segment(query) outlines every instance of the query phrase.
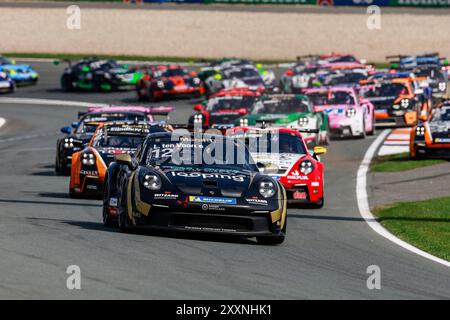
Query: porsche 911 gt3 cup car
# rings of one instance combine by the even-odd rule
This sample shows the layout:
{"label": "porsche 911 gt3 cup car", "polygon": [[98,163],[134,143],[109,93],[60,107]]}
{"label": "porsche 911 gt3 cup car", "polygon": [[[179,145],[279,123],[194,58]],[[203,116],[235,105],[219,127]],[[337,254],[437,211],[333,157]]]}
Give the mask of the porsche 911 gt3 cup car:
{"label": "porsche 911 gt3 cup car", "polygon": [[326,153],[325,147],[315,147],[313,155],[310,155],[300,132],[294,129],[282,128],[270,128],[266,129],[250,127],[236,127],[226,131],[227,136],[244,140],[248,147],[253,158],[261,168],[261,170],[282,183],[286,190],[287,198],[289,203],[306,204],[311,204],[317,208],[321,208],[324,204],[324,188],[323,165],[319,160],[319,155]]}
{"label": "porsche 911 gt3 cup car", "polygon": [[440,106],[434,109],[432,114],[429,120],[418,125],[411,130],[410,143],[410,157],[414,159],[433,158],[450,158],[450,101],[447,100]]}
{"label": "porsche 911 gt3 cup car", "polygon": [[329,140],[328,127],[328,115],[321,111],[315,112],[310,101],[307,96],[301,95],[279,94],[274,94],[261,97],[255,102],[251,108],[249,113],[235,121],[235,126],[254,126],[259,123],[271,126],[293,128],[301,131],[304,139],[308,145],[328,144]]}
{"label": "porsche 911 gt3 cup car", "polygon": [[[63,90],[68,91],[78,90],[99,91],[111,91],[123,89],[134,89],[136,84],[142,76],[142,72],[138,70],[130,69],[128,65],[119,64],[113,60],[105,60],[94,58],[88,58],[73,64],[68,60],[69,65],[64,71],[63,75],[61,77],[61,85]],[[55,65],[60,62],[55,61]]]}
{"label": "porsche 911 gt3 cup car", "polygon": [[141,78],[136,87],[138,98],[140,100],[148,100],[155,101],[170,97],[190,96],[199,97],[204,94],[204,87],[195,71],[190,72],[182,66],[176,65],[161,65],[150,68],[146,74]]}
{"label": "porsche 911 gt3 cup car", "polygon": [[16,87],[15,82],[9,77],[7,73],[3,72],[0,72],[0,93],[10,93],[15,91]]}
{"label": "porsche 911 gt3 cup car", "polygon": [[256,237],[258,242],[265,244],[278,244],[283,242],[286,234],[286,195],[283,186],[277,181],[269,176],[260,173],[245,145],[219,135],[203,135],[199,137],[185,131],[181,133],[162,133],[150,134],[134,157],[127,155],[118,155],[108,170],[105,185],[103,218],[106,225],[117,219],[121,231],[126,231],[130,228],[141,227],[252,237]]}
{"label": "porsche 911 gt3 cup car", "polygon": [[114,160],[114,156],[118,154],[133,154],[150,132],[165,132],[166,130],[158,126],[153,127],[157,130],[151,130],[151,126],[145,122],[141,123],[111,122],[113,123],[100,123],[96,130],[88,145],[83,149],[72,154],[71,169],[69,193],[71,197],[77,196],[98,196],[102,195],[103,189],[103,185],[106,171],[110,163]]}
{"label": "porsche 911 gt3 cup car", "polygon": [[360,99],[352,88],[332,87],[334,88],[325,88],[309,89],[305,91],[306,95],[310,98],[316,112],[326,112],[329,120],[329,128],[331,137],[360,137],[364,138],[366,134],[373,135],[375,130],[375,123],[374,106],[366,99]]}
{"label": "porsche 911 gt3 cup car", "polygon": [[202,127],[210,127],[220,125],[234,124],[235,120],[248,113],[256,98],[260,96],[259,92],[252,91],[245,88],[238,89],[223,90],[211,96],[209,100],[205,101],[201,104],[197,104],[192,108],[196,111],[189,119],[189,125],[194,125],[194,123],[201,124]]}
{"label": "porsche 911 gt3 cup car", "polygon": [[89,108],[87,113],[80,113],[80,120],[73,122],[71,126],[62,127],[61,132],[66,135],[57,141],[55,165],[55,172],[58,174],[68,174],[71,164],[72,154],[83,149],[91,139],[97,127],[101,123],[115,121],[129,121],[140,122],[145,121],[150,123],[155,121],[154,115],[166,115],[174,109],[170,107],[153,107],[127,106],[124,107],[116,106],[100,108],[97,107]]}
{"label": "porsche 911 gt3 cup car", "polygon": [[31,66],[23,64],[16,64],[16,62],[5,57],[0,56],[0,72],[8,73],[8,75],[18,86],[28,84],[32,84],[36,83],[39,79],[39,75]]}
{"label": "porsche 911 gt3 cup car", "polygon": [[223,69],[218,73],[208,78],[204,81],[205,87],[205,92],[207,96],[209,96],[221,90],[225,90],[235,88],[246,88],[250,90],[257,91],[262,91],[266,90],[266,85],[262,77],[254,66],[250,65],[246,65],[237,67],[234,66],[229,68]]}

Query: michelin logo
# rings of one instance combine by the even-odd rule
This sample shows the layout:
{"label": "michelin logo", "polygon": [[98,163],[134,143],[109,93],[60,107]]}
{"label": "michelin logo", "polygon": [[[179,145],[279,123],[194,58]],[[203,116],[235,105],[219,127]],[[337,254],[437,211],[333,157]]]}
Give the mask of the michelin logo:
{"label": "michelin logo", "polygon": [[189,201],[192,202],[208,203],[223,204],[236,204],[237,202],[235,198],[229,198],[213,197],[193,196],[189,196]]}

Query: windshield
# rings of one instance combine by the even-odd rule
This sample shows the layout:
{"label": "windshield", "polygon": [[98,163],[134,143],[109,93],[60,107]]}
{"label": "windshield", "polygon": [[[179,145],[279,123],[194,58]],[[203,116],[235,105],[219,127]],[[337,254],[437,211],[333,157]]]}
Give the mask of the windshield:
{"label": "windshield", "polygon": [[353,95],[348,92],[342,91],[324,91],[322,92],[316,92],[308,94],[308,96],[311,100],[313,105],[328,105],[349,104],[356,104]]}
{"label": "windshield", "polygon": [[450,108],[442,108],[436,110],[432,118],[432,121],[450,121]]}
{"label": "windshield", "polygon": [[228,78],[244,78],[255,77],[259,77],[259,74],[255,69],[251,68],[244,68],[240,69],[237,69],[229,70],[225,72],[225,76]]}
{"label": "windshield", "polygon": [[176,68],[172,69],[158,70],[154,72],[154,77],[170,77],[183,76],[187,74],[186,70],[185,70],[181,68]]}
{"label": "windshield", "polygon": [[379,84],[375,85],[373,89],[368,91],[366,95],[368,97],[397,97],[400,95],[406,94],[407,92],[407,88],[404,84],[400,83],[387,83],[383,84]]}
{"label": "windshield", "polygon": [[85,116],[81,121],[77,128],[76,133],[94,133],[95,129],[98,125],[100,123],[114,121],[132,121],[136,122],[141,121],[146,121],[146,117],[144,113],[136,113],[131,112],[129,113],[106,113],[90,114]]}
{"label": "windshield", "polygon": [[258,171],[250,154],[244,145],[222,136],[218,136],[214,139],[206,138],[193,142],[184,136],[178,137],[174,136],[172,137],[155,138],[147,142],[147,148],[141,161],[143,165],[149,166],[153,166],[157,165],[162,166],[181,167],[190,166],[214,168],[234,169]]}
{"label": "windshield", "polygon": [[251,114],[270,114],[279,113],[283,114],[292,113],[302,113],[310,111],[309,106],[307,100],[299,98],[293,98],[291,99],[282,99],[266,100],[258,101],[252,106]]}
{"label": "windshield", "polygon": [[144,138],[143,136],[138,136],[116,135],[103,135],[103,133],[99,139],[95,139],[92,146],[94,147],[123,148],[132,148],[136,149],[142,142]]}
{"label": "windshield", "polygon": [[210,111],[229,110],[235,110],[243,108],[247,109],[250,108],[255,98],[251,96],[231,96],[229,97],[218,97],[208,100],[206,107],[206,110]]}
{"label": "windshield", "polygon": [[245,139],[245,145],[247,146],[251,153],[262,153],[281,154],[285,153],[306,154],[307,151],[302,140],[298,135],[289,133],[270,132],[242,132],[238,131],[230,136],[236,139]]}

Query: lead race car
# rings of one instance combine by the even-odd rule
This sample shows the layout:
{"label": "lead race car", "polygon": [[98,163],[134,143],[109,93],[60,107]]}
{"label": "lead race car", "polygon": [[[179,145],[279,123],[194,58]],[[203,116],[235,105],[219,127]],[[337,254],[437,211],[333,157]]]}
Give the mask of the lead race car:
{"label": "lead race car", "polygon": [[315,111],[322,111],[328,113],[330,131],[331,137],[359,137],[364,138],[366,134],[373,135],[375,131],[375,121],[374,107],[372,103],[366,99],[358,97],[352,88],[333,87],[331,88],[324,88],[308,89],[304,92],[311,100]]}
{"label": "lead race car", "polygon": [[181,134],[178,130],[174,132],[150,134],[134,156],[124,154],[116,156],[116,161],[111,164],[107,172],[103,205],[103,218],[105,225],[117,221],[121,230],[126,231],[132,228],[148,228],[253,237],[261,244],[279,244],[284,241],[286,232],[286,194],[282,185],[272,177],[260,173],[245,145],[219,135],[199,135],[182,130]]}
{"label": "lead race car", "polygon": [[288,203],[299,204],[306,204],[311,205],[315,208],[321,208],[324,204],[324,167],[320,160],[319,156],[326,153],[325,147],[315,147],[312,154],[309,153],[301,134],[297,130],[285,128],[266,128],[244,127],[236,127],[227,130],[226,134],[230,137],[243,140],[247,144],[251,154],[258,165],[272,177],[282,183],[286,190]]}

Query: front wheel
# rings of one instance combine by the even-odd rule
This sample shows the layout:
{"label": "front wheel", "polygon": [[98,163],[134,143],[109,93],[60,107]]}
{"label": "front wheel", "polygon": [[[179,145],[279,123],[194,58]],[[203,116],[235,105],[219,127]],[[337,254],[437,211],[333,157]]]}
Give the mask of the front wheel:
{"label": "front wheel", "polygon": [[257,237],[257,243],[263,245],[278,245],[283,243],[285,239],[286,234],[287,220],[286,218],[284,226],[280,233],[275,235],[265,236]]}
{"label": "front wheel", "polygon": [[102,211],[103,224],[106,226],[113,226],[114,224],[109,214],[109,183],[106,179],[105,181],[105,189],[103,195],[103,213]]}
{"label": "front wheel", "polygon": [[128,216],[128,214],[126,206],[127,201],[126,196],[126,194],[122,195],[123,194],[119,194],[118,197],[118,223],[119,229],[123,232],[128,232],[131,222]]}

